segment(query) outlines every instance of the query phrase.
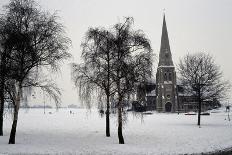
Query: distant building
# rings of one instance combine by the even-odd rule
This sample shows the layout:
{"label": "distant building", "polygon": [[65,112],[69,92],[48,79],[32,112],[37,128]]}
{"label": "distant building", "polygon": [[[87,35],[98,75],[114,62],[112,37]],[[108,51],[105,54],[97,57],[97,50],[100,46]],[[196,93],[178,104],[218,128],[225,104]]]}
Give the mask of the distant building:
{"label": "distant building", "polygon": [[[159,112],[180,112],[197,111],[198,107],[198,101],[196,96],[191,96],[184,93],[183,87],[177,84],[175,67],[173,63],[171,50],[170,49],[168,34],[166,22],[164,14],[161,40],[161,44],[159,56],[159,61],[156,74],[156,82],[152,81],[144,83],[139,84],[137,88],[137,102],[132,102],[135,103],[131,106],[137,111],[152,110],[156,110]],[[215,98],[210,100],[206,100],[202,102],[202,111],[214,108],[220,106],[220,104]]]}
{"label": "distant building", "polygon": [[152,110],[156,109],[156,85],[154,81],[148,81],[150,82],[143,83],[138,85],[137,88],[136,99],[137,97],[137,102],[133,102],[132,104],[133,110],[138,111]]}

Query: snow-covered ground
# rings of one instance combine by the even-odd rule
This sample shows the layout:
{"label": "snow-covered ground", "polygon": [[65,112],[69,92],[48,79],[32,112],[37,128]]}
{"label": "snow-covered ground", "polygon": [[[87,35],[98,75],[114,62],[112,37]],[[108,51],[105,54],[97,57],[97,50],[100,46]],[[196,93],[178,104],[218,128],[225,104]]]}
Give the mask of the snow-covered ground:
{"label": "snow-covered ground", "polygon": [[[32,109],[28,111],[24,109],[21,109],[19,119],[16,141],[15,145],[7,145],[11,123],[11,118],[5,119],[4,128],[5,135],[0,138],[0,154],[74,154],[116,154],[120,155],[125,154],[154,154],[159,155],[174,154],[195,153],[206,152],[226,148],[232,146],[232,121],[225,120],[226,116],[225,112],[222,110],[218,113],[213,113],[209,116],[202,116],[202,125],[200,129],[196,124],[197,120],[197,115],[194,115],[155,113],[151,115],[144,115],[143,118],[136,116],[129,112],[128,119],[123,131],[126,144],[122,145],[118,144],[117,131],[117,124],[116,117],[111,117],[111,137],[109,138],[105,137],[105,117],[101,118],[96,109],[90,112],[84,109],[71,109],[76,114],[70,114],[68,109],[60,109],[57,113],[55,109],[47,110],[45,115],[42,109]],[[48,114],[49,110],[52,114]]]}

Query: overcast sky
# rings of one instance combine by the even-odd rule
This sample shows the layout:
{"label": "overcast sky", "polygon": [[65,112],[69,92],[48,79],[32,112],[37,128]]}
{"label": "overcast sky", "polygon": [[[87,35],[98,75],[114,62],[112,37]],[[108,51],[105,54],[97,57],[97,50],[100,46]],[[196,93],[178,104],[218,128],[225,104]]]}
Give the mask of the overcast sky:
{"label": "overcast sky", "polygon": [[[51,12],[58,10],[58,14],[61,18],[61,22],[66,26],[67,35],[72,39],[72,46],[69,52],[74,56],[69,62],[79,62],[81,53],[80,45],[83,40],[84,35],[89,27],[104,27],[108,28],[117,22],[122,21],[124,17],[130,16],[134,17],[134,29],[142,29],[150,40],[154,53],[158,56],[160,46],[163,11],[165,8],[166,19],[172,55],[174,63],[177,64],[182,56],[188,53],[200,52],[204,51],[213,55],[218,65],[220,65],[226,79],[232,79],[232,0],[150,0],[37,0],[42,7],[42,8]],[[70,72],[70,68],[67,61],[63,66],[60,76],[57,80],[58,84],[63,90],[63,95],[62,100],[64,105],[73,103],[75,104],[79,102],[77,93],[71,81]],[[9,2],[7,0],[0,0],[0,6]],[[157,62],[154,62],[154,70],[156,70]]]}

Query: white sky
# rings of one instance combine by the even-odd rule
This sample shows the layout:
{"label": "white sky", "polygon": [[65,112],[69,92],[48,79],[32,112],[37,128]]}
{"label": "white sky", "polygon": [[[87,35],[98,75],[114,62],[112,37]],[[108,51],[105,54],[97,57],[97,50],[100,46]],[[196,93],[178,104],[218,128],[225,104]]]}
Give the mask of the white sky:
{"label": "white sky", "polygon": [[[150,40],[155,54],[158,55],[160,46],[163,10],[165,8],[166,19],[172,55],[174,63],[177,64],[180,58],[188,52],[191,53],[204,51],[213,55],[218,65],[220,65],[226,79],[232,79],[232,6],[232,0],[151,0],[37,0],[43,9],[53,12],[57,9],[62,22],[66,27],[67,34],[72,39],[72,46],[70,49],[70,53],[74,56],[69,62],[79,62],[81,52],[80,45],[83,40],[84,35],[89,27],[99,27],[99,26],[108,28],[117,22],[123,20],[123,17],[130,16],[134,17],[135,23],[134,25],[135,29],[142,29]],[[58,84],[63,90],[63,95],[62,100],[64,105],[79,103],[78,99],[78,95],[71,81],[70,72],[70,68],[68,62],[63,65],[61,75],[57,80]],[[9,2],[7,0],[0,0],[0,6]],[[154,62],[155,71],[158,63]]]}

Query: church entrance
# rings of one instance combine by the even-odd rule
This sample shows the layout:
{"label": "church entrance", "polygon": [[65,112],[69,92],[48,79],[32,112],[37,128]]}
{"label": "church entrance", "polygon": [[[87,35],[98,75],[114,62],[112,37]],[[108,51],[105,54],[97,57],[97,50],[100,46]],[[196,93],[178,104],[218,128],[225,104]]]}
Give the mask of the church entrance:
{"label": "church entrance", "polygon": [[173,105],[169,102],[168,101],[165,105],[165,111],[167,112],[171,112],[172,106]]}

